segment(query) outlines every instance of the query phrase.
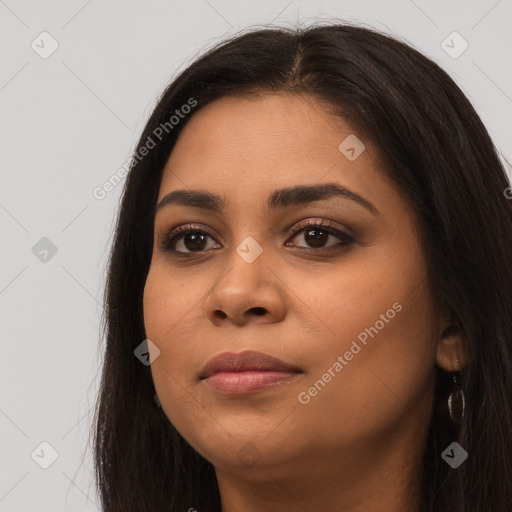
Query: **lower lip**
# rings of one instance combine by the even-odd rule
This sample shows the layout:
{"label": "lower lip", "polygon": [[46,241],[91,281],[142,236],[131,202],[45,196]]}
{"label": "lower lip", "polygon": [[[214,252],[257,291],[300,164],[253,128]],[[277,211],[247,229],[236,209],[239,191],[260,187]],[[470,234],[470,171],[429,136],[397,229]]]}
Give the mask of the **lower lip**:
{"label": "lower lip", "polygon": [[240,371],[236,372],[219,372],[203,380],[216,391],[223,394],[239,395],[257,392],[270,387],[282,384],[298,375],[298,373],[271,371]]}

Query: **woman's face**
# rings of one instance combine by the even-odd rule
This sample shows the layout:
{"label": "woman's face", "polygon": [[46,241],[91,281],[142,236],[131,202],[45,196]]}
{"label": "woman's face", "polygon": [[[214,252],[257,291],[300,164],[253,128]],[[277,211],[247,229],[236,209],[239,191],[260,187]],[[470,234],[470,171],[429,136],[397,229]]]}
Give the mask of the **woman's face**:
{"label": "woman's face", "polygon": [[[274,476],[306,471],[313,473],[347,464],[353,470],[393,456],[403,464],[421,453],[433,398],[434,365],[449,366],[452,353],[440,342],[443,326],[435,313],[428,287],[426,269],[413,210],[381,172],[375,148],[344,121],[328,113],[319,101],[309,96],[268,94],[252,98],[228,97],[215,101],[193,115],[183,130],[165,168],[157,202],[179,189],[189,194],[160,207],[155,217],[155,244],[144,293],[144,317],[147,336],[161,351],[150,367],[164,413],[186,440],[221,472],[258,476],[271,469]],[[217,373],[217,377],[202,378],[204,365],[220,353],[239,353],[250,350],[270,355],[292,365],[296,373],[257,372]],[[163,247],[166,235],[179,226],[191,230]],[[193,203],[191,194],[196,191],[219,197]],[[328,184],[351,192],[326,194],[320,187]],[[294,187],[312,187],[310,192],[294,193]]]}

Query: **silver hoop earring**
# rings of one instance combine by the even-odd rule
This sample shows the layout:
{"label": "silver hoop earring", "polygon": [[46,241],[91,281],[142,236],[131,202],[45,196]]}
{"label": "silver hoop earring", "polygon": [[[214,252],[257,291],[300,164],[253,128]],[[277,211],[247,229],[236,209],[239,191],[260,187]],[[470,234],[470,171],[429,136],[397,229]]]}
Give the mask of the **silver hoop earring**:
{"label": "silver hoop earring", "polygon": [[461,423],[464,416],[465,408],[465,398],[463,390],[458,384],[457,374],[453,373],[454,382],[456,389],[449,394],[448,399],[448,408],[451,420],[457,424]]}
{"label": "silver hoop earring", "polygon": [[155,403],[155,407],[157,408],[161,408],[161,404],[156,393],[156,391],[153,396],[154,401]]}

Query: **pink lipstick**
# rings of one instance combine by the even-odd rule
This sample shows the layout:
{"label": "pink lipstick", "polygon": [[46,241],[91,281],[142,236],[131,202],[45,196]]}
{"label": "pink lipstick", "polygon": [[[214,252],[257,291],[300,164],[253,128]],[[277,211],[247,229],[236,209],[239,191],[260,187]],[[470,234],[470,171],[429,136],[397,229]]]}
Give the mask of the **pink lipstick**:
{"label": "pink lipstick", "polygon": [[204,367],[199,378],[218,392],[222,394],[239,395],[258,392],[266,388],[278,385],[292,379],[302,372],[298,367],[271,356],[255,351],[246,351],[238,353],[225,352],[210,360]]}

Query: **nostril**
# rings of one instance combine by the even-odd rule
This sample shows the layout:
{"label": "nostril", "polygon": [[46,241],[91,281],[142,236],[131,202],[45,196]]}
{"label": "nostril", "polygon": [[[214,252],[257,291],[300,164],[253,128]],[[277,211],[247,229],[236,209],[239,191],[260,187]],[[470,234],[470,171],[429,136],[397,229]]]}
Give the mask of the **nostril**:
{"label": "nostril", "polygon": [[256,307],[251,309],[255,314],[259,316],[264,315],[266,311],[265,308],[260,307]]}

